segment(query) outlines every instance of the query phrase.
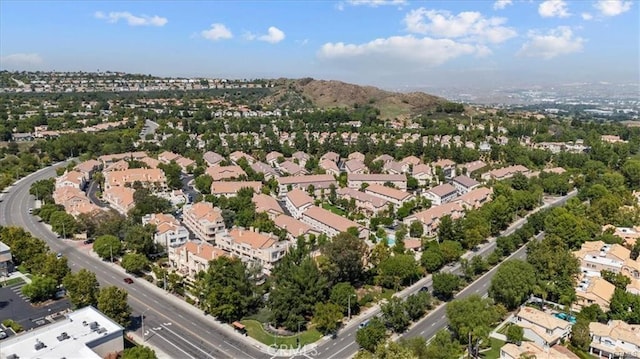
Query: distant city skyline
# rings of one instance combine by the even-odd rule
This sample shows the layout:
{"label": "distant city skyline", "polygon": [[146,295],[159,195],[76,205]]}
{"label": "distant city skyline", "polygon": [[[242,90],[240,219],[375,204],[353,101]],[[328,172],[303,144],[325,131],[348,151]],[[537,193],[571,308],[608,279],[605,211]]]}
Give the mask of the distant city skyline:
{"label": "distant city skyline", "polygon": [[367,0],[324,1],[184,1],[144,1],[79,2],[2,0],[0,4],[0,70],[118,71],[166,76],[241,78],[313,77],[396,89],[428,87],[488,87],[593,82],[640,83],[640,3],[625,0],[583,1],[546,0],[445,1]]}

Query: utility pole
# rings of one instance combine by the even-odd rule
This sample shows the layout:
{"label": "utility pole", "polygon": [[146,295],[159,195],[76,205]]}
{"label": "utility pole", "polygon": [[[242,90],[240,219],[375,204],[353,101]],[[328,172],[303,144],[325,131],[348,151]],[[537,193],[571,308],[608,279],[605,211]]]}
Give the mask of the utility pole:
{"label": "utility pole", "polygon": [[164,290],[167,291],[167,274],[165,270],[164,273]]}
{"label": "utility pole", "polygon": [[355,296],[355,294],[350,294],[348,297],[348,320],[351,320],[351,306],[350,301],[351,303],[351,297]]}
{"label": "utility pole", "polygon": [[112,264],[113,262],[113,257],[112,246],[110,243],[110,258]]}

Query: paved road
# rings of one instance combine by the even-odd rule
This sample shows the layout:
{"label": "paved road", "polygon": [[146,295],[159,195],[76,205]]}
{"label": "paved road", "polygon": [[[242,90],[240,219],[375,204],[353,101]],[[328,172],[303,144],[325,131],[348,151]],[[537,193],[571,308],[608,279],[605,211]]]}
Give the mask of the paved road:
{"label": "paved road", "polygon": [[[317,349],[318,358],[325,359],[339,359],[354,356],[360,347],[355,342],[355,334],[358,328],[357,322],[353,322],[341,331],[337,339],[329,340],[324,339]],[[445,306],[441,306],[432,311],[425,317],[415,324],[401,336],[407,338],[421,336],[427,339],[431,339],[437,331],[444,328],[448,325],[446,317]],[[496,266],[456,295],[456,298],[463,298],[473,294],[486,295],[490,282],[498,266]],[[417,292],[424,286],[432,289],[432,280],[430,275],[397,294],[403,298]],[[491,240],[476,252],[470,252],[463,257],[469,258],[475,255],[486,257],[491,254],[496,247],[496,240]],[[577,195],[577,191],[573,191],[566,196],[557,199],[542,206],[541,209],[564,205],[568,199]],[[526,223],[526,218],[514,222],[511,226],[500,234],[504,236],[510,235]],[[514,259],[523,259],[526,254],[526,245],[508,257]],[[460,264],[446,267],[441,271],[461,274]],[[361,316],[361,321],[380,314],[379,308],[375,308],[366,314]],[[305,357],[299,356],[300,359]]]}
{"label": "paved road", "polygon": [[[144,322],[147,342],[159,348],[172,358],[264,358],[269,357],[236,335],[231,328],[224,328],[214,324],[212,317],[203,315],[202,312],[141,279],[136,279],[134,284],[125,284],[122,279],[127,276],[121,268],[90,255],[76,242],[58,239],[43,223],[37,222],[35,217],[28,214],[28,208],[33,207],[34,199],[28,192],[31,184],[39,180],[55,176],[55,168],[50,167],[22,179],[2,195],[3,200],[0,204],[0,224],[18,226],[30,231],[33,235],[46,241],[52,251],[63,253],[67,258],[73,271],[85,268],[94,272],[102,286],[114,285],[126,289],[129,294],[129,303],[133,310],[133,316],[140,316],[142,312],[146,312]],[[142,338],[142,330],[138,328],[137,333]]]}

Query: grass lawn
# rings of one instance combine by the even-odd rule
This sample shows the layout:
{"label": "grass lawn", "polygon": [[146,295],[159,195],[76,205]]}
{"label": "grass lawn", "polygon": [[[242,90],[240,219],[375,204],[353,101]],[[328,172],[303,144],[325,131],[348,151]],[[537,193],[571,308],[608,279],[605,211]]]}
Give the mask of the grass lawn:
{"label": "grass lawn", "polygon": [[14,278],[4,281],[1,282],[2,286],[9,286],[21,283],[23,283],[23,279],[21,278]]}
{"label": "grass lawn", "polygon": [[321,207],[332,212],[335,214],[342,216],[344,216],[346,215],[344,211],[341,209],[333,205],[327,203],[323,203]]}
{"label": "grass lawn", "polygon": [[489,359],[498,359],[500,356],[500,348],[506,344],[506,342],[494,338],[490,338],[491,346],[490,350],[485,351],[480,354],[482,358]]}
{"label": "grass lawn", "polygon": [[[253,320],[244,320],[240,322],[246,327],[249,336],[267,345],[271,345],[275,343],[279,346],[283,344],[292,347],[297,347],[296,335],[284,337],[282,336],[275,336],[272,334],[265,331],[260,322]],[[315,329],[313,328],[300,333],[300,346],[302,346],[315,342],[324,336]]]}

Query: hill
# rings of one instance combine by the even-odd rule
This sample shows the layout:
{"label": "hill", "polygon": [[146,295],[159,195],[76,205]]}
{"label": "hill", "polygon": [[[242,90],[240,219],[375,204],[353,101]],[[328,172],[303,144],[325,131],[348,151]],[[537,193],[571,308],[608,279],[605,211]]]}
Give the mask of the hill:
{"label": "hill", "polygon": [[308,78],[294,80],[286,79],[277,80],[272,94],[261,100],[263,104],[293,105],[300,106],[312,104],[318,108],[352,107],[357,104],[362,105],[368,104],[380,110],[382,119],[397,118],[404,118],[410,115],[434,108],[439,104],[447,103],[446,99],[420,92],[400,93],[387,91],[371,86],[363,86],[337,81],[316,80]]}

